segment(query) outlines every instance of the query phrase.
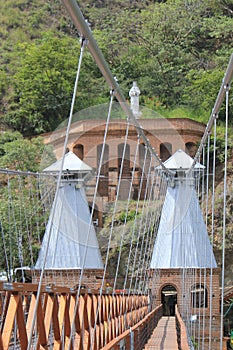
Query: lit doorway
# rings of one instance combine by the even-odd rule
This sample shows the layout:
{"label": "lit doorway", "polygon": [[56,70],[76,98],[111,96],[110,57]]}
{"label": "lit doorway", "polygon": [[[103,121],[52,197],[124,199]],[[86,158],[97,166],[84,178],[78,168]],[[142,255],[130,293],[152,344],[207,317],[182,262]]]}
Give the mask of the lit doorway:
{"label": "lit doorway", "polygon": [[163,308],[163,315],[166,316],[174,316],[175,314],[175,306],[177,303],[177,291],[175,287],[171,285],[167,285],[162,289],[161,293],[161,297]]}

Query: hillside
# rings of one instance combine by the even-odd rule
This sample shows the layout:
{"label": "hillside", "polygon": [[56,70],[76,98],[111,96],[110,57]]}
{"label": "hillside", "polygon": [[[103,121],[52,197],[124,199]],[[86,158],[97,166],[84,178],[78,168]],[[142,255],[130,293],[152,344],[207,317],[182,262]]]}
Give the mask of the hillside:
{"label": "hillside", "polygon": [[[232,52],[233,32],[233,0],[223,0],[187,1],[179,0],[155,1],[103,0],[93,1],[81,0],[79,4],[91,25],[92,32],[104,54],[126,97],[133,80],[137,81],[141,91],[141,103],[165,117],[190,117],[196,120],[206,122],[210,114],[221,83],[224,72]],[[60,0],[0,0],[0,47],[1,51],[0,62],[0,129],[20,132],[22,135],[7,133],[0,136],[0,163],[5,166],[12,163],[13,157],[17,157],[25,169],[36,171],[36,164],[32,160],[35,150],[41,150],[35,138],[31,145],[24,137],[29,137],[53,130],[68,117],[80,48],[78,33],[72,24]],[[89,53],[85,52],[75,107],[75,111],[109,101],[109,89]],[[223,134],[219,134],[217,143],[218,151],[218,192],[215,226],[216,231],[215,248],[220,265],[222,192]],[[228,280],[232,279],[232,235],[233,223],[228,221],[227,248]],[[229,177],[229,186],[228,209],[230,215],[233,209],[232,186],[232,172]],[[27,160],[22,158],[15,146],[24,144],[29,155]],[[7,157],[4,145],[10,143],[13,151]],[[233,99],[230,99],[230,120],[232,124]],[[230,133],[229,150],[233,147],[232,128]],[[224,112],[220,112],[218,123],[224,118]]]}
{"label": "hillside", "polygon": [[[83,0],[79,2],[85,16],[89,20],[94,35],[108,62],[113,73],[117,78],[126,96],[133,80],[137,80],[141,90],[141,103],[167,117],[173,112],[174,117],[181,114],[206,121],[218,91],[232,48],[233,5],[231,0],[212,0],[189,2],[185,3],[181,0],[163,2],[159,1],[98,1],[90,2]],[[53,130],[68,114],[79,53],[77,34],[60,1],[41,0],[37,1],[17,0],[0,0],[1,12],[1,71],[0,76],[1,110],[0,114],[2,127],[9,127],[19,131],[25,135],[37,134]],[[84,59],[75,111],[92,105],[108,101],[109,90],[92,59],[87,52]]]}

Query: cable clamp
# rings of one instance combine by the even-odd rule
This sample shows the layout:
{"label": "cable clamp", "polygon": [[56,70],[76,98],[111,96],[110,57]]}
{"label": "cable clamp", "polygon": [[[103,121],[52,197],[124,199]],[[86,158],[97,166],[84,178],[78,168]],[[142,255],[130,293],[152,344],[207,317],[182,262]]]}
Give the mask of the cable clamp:
{"label": "cable clamp", "polygon": [[85,48],[87,46],[89,41],[87,41],[89,40],[84,37],[82,36],[81,35],[80,40],[81,48]]}

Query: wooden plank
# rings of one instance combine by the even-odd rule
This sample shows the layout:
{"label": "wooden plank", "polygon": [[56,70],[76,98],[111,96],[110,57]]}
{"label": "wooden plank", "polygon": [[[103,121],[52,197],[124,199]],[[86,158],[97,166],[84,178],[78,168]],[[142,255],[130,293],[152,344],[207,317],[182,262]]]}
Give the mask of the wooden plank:
{"label": "wooden plank", "polygon": [[74,315],[74,311],[75,307],[76,299],[75,295],[70,295],[69,302],[67,305],[66,311],[65,314],[65,329],[64,327],[65,333],[65,342],[64,346],[66,350],[67,349],[70,347],[71,350],[72,348],[72,331],[72,324]]}
{"label": "wooden plank", "polygon": [[[86,301],[87,319],[88,323],[87,327],[88,335],[88,341],[87,339],[88,348],[86,349],[89,349],[91,345],[91,340],[93,328],[93,322],[94,322],[92,318],[93,314],[93,304],[91,295],[88,294],[87,297]],[[94,339],[93,340],[94,342]]]}
{"label": "wooden plank", "polygon": [[0,294],[0,315],[1,317],[3,313],[3,309],[4,301],[3,303],[4,296],[2,292]]}
{"label": "wooden plank", "polygon": [[11,292],[10,291],[6,291],[8,292],[5,292],[4,305],[4,307],[2,311],[2,321],[1,330],[3,333],[3,329],[6,318],[6,316],[9,304],[11,296]]}
{"label": "wooden plank", "polygon": [[2,336],[3,349],[6,350],[8,349],[12,333],[14,322],[18,304],[19,299],[19,295],[17,294],[11,294],[8,307],[6,314],[6,317],[3,329]]}
{"label": "wooden plank", "polygon": [[85,298],[83,296],[79,296],[78,304],[77,317],[77,331],[81,336],[82,329],[83,331],[84,323],[84,312],[85,302]]}
{"label": "wooden plank", "polygon": [[108,321],[109,337],[109,341],[113,339],[113,331],[112,327],[113,325],[112,321],[113,317],[113,300],[112,295],[109,295],[109,310]]}
{"label": "wooden plank", "polygon": [[[6,291],[8,294],[9,288],[9,284],[10,286],[10,290],[14,292],[19,292],[23,293],[27,292],[37,293],[38,289],[38,284],[29,283],[25,283],[13,282],[12,283],[0,282],[0,290],[2,291]],[[67,287],[62,287],[53,285],[49,287],[49,293],[72,293],[71,289]],[[42,284],[41,293],[48,293],[48,286]]]}
{"label": "wooden plank", "polygon": [[95,350],[101,349],[100,348],[100,326],[97,324],[95,328],[95,338],[96,336]]}
{"label": "wooden plank", "polygon": [[99,338],[98,336],[99,340],[100,347],[101,349],[104,345],[104,335],[103,318],[103,304],[102,300],[103,300],[101,296],[99,295],[98,294],[97,301],[98,299],[99,316]]}
{"label": "wooden plank", "polygon": [[47,301],[45,307],[44,325],[45,330],[46,338],[48,341],[49,334],[52,318],[54,302],[54,295],[49,294],[48,296],[47,294]]}
{"label": "wooden plank", "polygon": [[22,299],[21,295],[18,302],[17,313],[17,321],[19,336],[20,346],[21,350],[26,350],[28,345],[28,340],[27,335],[25,322],[24,317],[24,313]]}
{"label": "wooden plank", "polygon": [[3,345],[2,336],[0,332],[0,350],[4,350]]}
{"label": "wooden plank", "polygon": [[90,348],[89,328],[88,315],[89,314],[88,305],[89,296],[87,294],[84,299],[84,307],[83,324],[83,334],[82,332],[83,338],[83,350],[89,350]]}
{"label": "wooden plank", "polygon": [[54,295],[53,305],[52,320],[54,336],[54,350],[59,350],[61,346],[61,335],[59,322],[58,315],[59,310],[58,301],[58,295]]}
{"label": "wooden plank", "polygon": [[67,304],[67,298],[66,294],[62,294],[59,298],[59,304],[58,317],[59,327],[60,335],[62,332],[63,324],[65,316],[65,312]]}
{"label": "wooden plank", "polygon": [[[102,347],[123,332],[127,326],[134,324],[144,317],[148,310],[148,298],[145,296],[136,296],[119,294],[113,295],[106,294],[101,296],[98,294],[86,295],[80,295],[76,315],[75,312],[76,294],[70,291],[68,293],[58,294],[45,293],[40,297],[36,321],[38,333],[38,340],[37,349],[45,349],[48,344],[49,333],[52,325],[54,338],[54,350],[60,350],[64,343],[64,349],[67,349],[71,340],[71,324],[74,319],[75,325],[75,332],[71,348],[80,349],[89,349],[91,338],[93,332],[93,341],[92,348],[95,350]],[[36,301],[36,294],[32,293],[29,299],[30,301],[26,327],[24,319],[25,315],[23,311],[28,309],[27,294],[23,302],[20,296],[15,307],[12,306],[12,295],[10,298],[9,307],[6,313],[13,312],[13,319],[17,315],[19,341],[21,342],[21,349],[26,349],[32,323]],[[5,328],[12,333],[14,324],[6,319]],[[2,348],[5,350],[4,341],[2,338]],[[17,288],[22,290],[20,283]],[[97,314],[98,305],[100,308]],[[64,333],[64,339],[61,338]]]}
{"label": "wooden plank", "polygon": [[[64,323],[66,309],[67,307],[67,298],[66,294],[63,294],[59,296],[59,303],[57,299],[57,303],[56,307],[57,313],[57,320],[54,321],[57,322],[57,326],[59,331],[60,337],[60,341],[57,339],[54,345],[54,349],[57,350],[61,349],[64,341],[64,338],[63,338],[65,331],[65,321]],[[64,332],[63,329],[63,324],[64,326]],[[58,308],[58,311],[57,309]]]}
{"label": "wooden plank", "polygon": [[34,292],[31,296],[31,301],[29,306],[29,310],[27,320],[26,327],[27,337],[29,338],[32,325],[33,317],[35,308],[36,300],[36,296]]}
{"label": "wooden plank", "polygon": [[44,312],[42,306],[41,300],[41,296],[40,296],[38,304],[37,315],[37,322],[38,336],[37,349],[43,349],[47,347],[47,344],[48,340],[47,340],[45,327],[44,320]]}
{"label": "wooden plank", "polygon": [[126,300],[125,296],[123,297],[124,296],[120,296],[121,313],[121,316],[120,321],[121,319],[120,328],[120,333],[123,333],[125,330],[125,320],[124,315],[126,311]]}
{"label": "wooden plank", "polygon": [[92,297],[93,303],[92,310],[93,308],[93,327],[95,327],[94,330],[94,350],[100,349],[99,348],[100,340],[99,335],[100,337],[100,331],[99,333],[100,327],[99,328],[100,315],[100,311],[101,313],[99,302],[98,304],[98,299],[97,295],[93,295]]}

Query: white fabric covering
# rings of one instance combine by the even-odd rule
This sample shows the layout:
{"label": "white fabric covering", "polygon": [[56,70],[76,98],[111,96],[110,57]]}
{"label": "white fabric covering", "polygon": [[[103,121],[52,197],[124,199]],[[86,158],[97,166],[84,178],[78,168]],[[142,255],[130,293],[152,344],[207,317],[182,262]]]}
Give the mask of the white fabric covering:
{"label": "white fabric covering", "polygon": [[[72,151],[67,152],[64,157],[63,171],[68,171],[77,173],[78,172],[91,172],[93,169],[76,156]],[[45,172],[59,172],[61,168],[62,162],[62,158],[61,158],[48,167],[43,170]]]}
{"label": "white fabric covering", "polygon": [[[189,170],[193,163],[193,158],[191,157],[185,152],[181,149],[178,149],[173,155],[164,162],[165,167],[171,170],[181,170],[179,169],[185,170]],[[197,162],[194,167],[196,169],[204,169],[205,167],[201,164]]]}
{"label": "white fabric covering", "polygon": [[[103,268],[103,265],[93,223],[89,229],[90,217],[90,213],[86,197],[84,188],[76,188],[75,184],[64,184],[59,190],[57,204],[55,210],[53,221],[51,223],[51,217],[49,218],[42,244],[38,259],[35,266],[35,269],[42,269],[48,238],[50,224],[51,226],[51,235],[45,269],[81,269],[82,267],[86,268],[95,269]],[[84,259],[85,249],[86,251],[86,258],[84,264]],[[89,231],[89,237],[88,242],[86,242],[88,233]]]}
{"label": "white fabric covering", "polygon": [[164,268],[182,268],[186,267],[193,268],[204,268],[217,267],[208,235],[207,231],[194,187],[186,182],[179,180],[174,188],[168,187],[161,215],[160,223],[154,247],[151,263],[151,269]]}

